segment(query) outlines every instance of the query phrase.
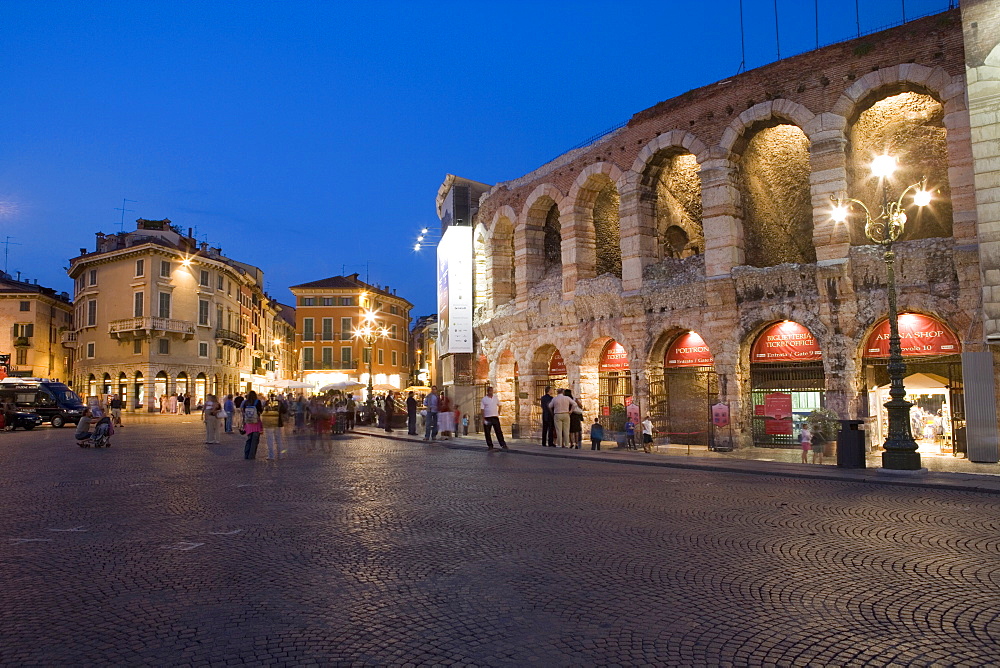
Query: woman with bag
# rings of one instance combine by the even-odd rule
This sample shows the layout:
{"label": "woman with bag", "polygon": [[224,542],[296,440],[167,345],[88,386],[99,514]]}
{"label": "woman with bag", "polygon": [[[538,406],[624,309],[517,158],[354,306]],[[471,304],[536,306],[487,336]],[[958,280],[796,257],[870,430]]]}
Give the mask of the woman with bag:
{"label": "woman with bag", "polygon": [[804,424],[801,429],[800,435],[801,457],[801,463],[805,464],[808,463],[807,456],[811,448],[812,436],[811,431],[808,424]]}
{"label": "woman with bag", "polygon": [[244,457],[247,460],[255,459],[258,446],[263,429],[261,418],[263,411],[263,404],[258,400],[256,392],[251,390],[242,403],[241,409],[243,418],[243,425],[241,432],[246,434]]}
{"label": "woman with bag", "polygon": [[222,410],[221,405],[213,393],[206,396],[202,412],[202,419],[205,424],[206,434],[206,444],[214,444],[219,443],[218,436],[218,430],[219,422],[218,413]]}

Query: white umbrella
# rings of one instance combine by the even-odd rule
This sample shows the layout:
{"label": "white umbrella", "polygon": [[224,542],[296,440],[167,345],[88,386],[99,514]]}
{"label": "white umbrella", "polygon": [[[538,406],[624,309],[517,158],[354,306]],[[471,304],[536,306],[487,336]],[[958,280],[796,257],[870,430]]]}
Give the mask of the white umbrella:
{"label": "white umbrella", "polygon": [[328,384],[319,389],[320,393],[326,392],[332,390],[347,391],[360,389],[366,386],[364,384],[354,381],[345,380]]}
{"label": "white umbrella", "polygon": [[275,387],[287,389],[298,389],[313,388],[315,384],[293,380],[279,380],[274,383]]}

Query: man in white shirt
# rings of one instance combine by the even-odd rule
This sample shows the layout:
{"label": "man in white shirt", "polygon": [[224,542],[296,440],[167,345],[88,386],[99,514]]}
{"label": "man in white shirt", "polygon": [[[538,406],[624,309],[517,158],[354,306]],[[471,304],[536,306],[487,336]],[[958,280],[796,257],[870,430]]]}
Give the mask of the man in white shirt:
{"label": "man in white shirt", "polygon": [[570,414],[578,407],[574,400],[567,396],[560,390],[558,394],[554,397],[549,405],[554,417],[557,439],[560,447],[573,447],[570,443]]}
{"label": "man in white shirt", "polygon": [[486,393],[481,402],[481,406],[486,440],[489,450],[493,450],[494,448],[491,436],[491,427],[495,432],[496,436],[501,449],[508,449],[502,432],[499,418],[500,410],[500,405],[499,398],[493,394],[493,387],[487,387]]}

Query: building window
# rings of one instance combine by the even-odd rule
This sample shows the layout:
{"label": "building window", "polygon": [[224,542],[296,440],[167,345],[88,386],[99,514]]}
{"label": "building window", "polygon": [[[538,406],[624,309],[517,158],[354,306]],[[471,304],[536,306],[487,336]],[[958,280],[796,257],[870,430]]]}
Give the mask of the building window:
{"label": "building window", "polygon": [[308,341],[312,341],[315,339],[314,328],[314,318],[303,318],[303,340]]}
{"label": "building window", "polygon": [[167,338],[158,338],[158,353],[164,355],[170,354],[170,340]]}
{"label": "building window", "polygon": [[348,340],[352,337],[353,323],[351,317],[341,317],[341,338],[344,340]]}
{"label": "building window", "polygon": [[353,304],[353,298],[351,297],[341,297],[340,300],[340,305],[345,306],[352,306]]}
{"label": "building window", "polygon": [[398,365],[398,355],[397,351],[393,350],[392,352],[391,350],[391,363],[394,367]]}
{"label": "building window", "polygon": [[323,347],[322,350],[322,363],[323,369],[331,369],[333,365],[332,361],[333,357],[333,349],[329,347]]}
{"label": "building window", "polygon": [[134,295],[134,317],[143,317],[144,313],[144,292],[135,292]]}
{"label": "building window", "polygon": [[397,306],[393,305],[391,305],[390,308],[390,313],[396,315],[394,314],[398,314],[398,310]]}
{"label": "building window", "polygon": [[160,277],[164,277],[169,278],[171,275],[171,262],[161,260],[160,265]]}
{"label": "building window", "polygon": [[384,349],[380,348],[379,348],[377,352],[377,362],[380,366],[384,364]]}
{"label": "building window", "polygon": [[199,299],[199,305],[198,324],[201,326],[209,326],[210,310],[210,305],[209,301],[203,299]]}
{"label": "building window", "polygon": [[313,356],[314,352],[313,348],[303,348],[303,367],[308,370],[314,369],[314,358]]}
{"label": "building window", "polygon": [[30,312],[30,301],[20,301],[19,310],[22,312]]}
{"label": "building window", "polygon": [[88,358],[94,358],[96,355],[96,346],[94,342],[89,342],[86,349]]}
{"label": "building window", "polygon": [[85,286],[84,276],[82,275],[77,278],[76,283],[76,289],[77,293],[82,292]]}
{"label": "building window", "polygon": [[333,340],[333,318],[322,318],[322,340],[327,341]]}
{"label": "building window", "polygon": [[367,347],[363,349],[363,363],[366,364],[370,363],[371,359],[371,348]]}
{"label": "building window", "polygon": [[171,306],[171,294],[167,292],[161,292],[159,295],[159,318],[170,318]]}
{"label": "building window", "polygon": [[27,365],[27,348],[16,348],[16,359],[15,363],[20,366],[21,365]]}
{"label": "building window", "polygon": [[341,369],[348,369],[353,368],[352,358],[352,354],[353,348],[349,346],[342,346],[341,349]]}
{"label": "building window", "polygon": [[393,339],[397,339],[397,326],[398,325],[395,324],[391,325],[391,338]]}
{"label": "building window", "polygon": [[231,281],[227,281],[227,294],[231,296],[232,294],[232,285]]}
{"label": "building window", "polygon": [[311,297],[304,297],[306,298],[302,298],[302,305],[305,306],[314,306],[315,304],[315,298]]}
{"label": "building window", "polygon": [[135,276],[140,277],[144,276],[144,259],[139,259],[135,261]]}
{"label": "building window", "polygon": [[209,356],[209,344],[206,342],[199,342],[199,357],[206,358]]}
{"label": "building window", "polygon": [[93,269],[89,271],[89,285],[94,287],[97,283],[97,269]]}
{"label": "building window", "polygon": [[220,274],[218,275],[217,276],[217,284],[216,286],[219,291],[222,291],[224,288],[224,277]]}
{"label": "building window", "polygon": [[27,323],[25,324],[14,324],[13,333],[14,338],[20,337],[33,338],[33,323]]}
{"label": "building window", "polygon": [[199,279],[199,286],[210,287],[210,273],[206,270],[200,270]]}
{"label": "building window", "polygon": [[223,346],[219,345],[217,345],[216,352],[216,359],[220,361],[223,359]]}
{"label": "building window", "polygon": [[334,298],[330,297],[323,297],[322,300],[322,305],[325,306],[333,306],[334,304]]}
{"label": "building window", "polygon": [[96,300],[89,300],[87,303],[87,326],[96,326],[97,314],[97,304]]}
{"label": "building window", "polygon": [[136,338],[133,342],[133,354],[141,354],[143,346],[142,345],[142,339]]}

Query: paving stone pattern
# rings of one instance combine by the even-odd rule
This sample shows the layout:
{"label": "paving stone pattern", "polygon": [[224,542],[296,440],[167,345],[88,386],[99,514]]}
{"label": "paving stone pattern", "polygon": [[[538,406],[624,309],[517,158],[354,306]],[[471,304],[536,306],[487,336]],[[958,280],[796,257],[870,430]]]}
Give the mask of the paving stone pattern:
{"label": "paving stone pattern", "polygon": [[306,441],[289,440],[290,452],[278,462],[244,461],[239,437],[204,446],[198,423],[177,419],[126,426],[109,450],[80,450],[68,429],[0,434],[0,637],[0,665],[26,665],[578,665],[995,665],[1000,631],[1000,522],[995,495],[676,469],[454,449],[360,435],[309,449]]}

